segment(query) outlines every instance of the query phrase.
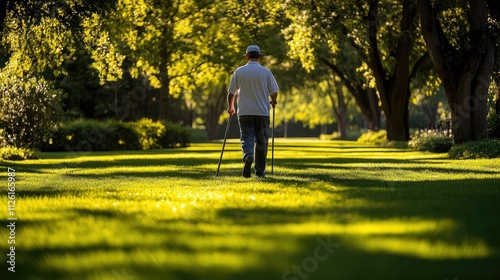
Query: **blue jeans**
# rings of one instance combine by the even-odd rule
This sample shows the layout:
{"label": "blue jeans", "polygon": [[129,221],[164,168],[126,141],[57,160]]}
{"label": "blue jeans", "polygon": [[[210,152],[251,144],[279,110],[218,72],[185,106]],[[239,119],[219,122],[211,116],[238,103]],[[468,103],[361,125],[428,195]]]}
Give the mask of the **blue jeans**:
{"label": "blue jeans", "polygon": [[243,155],[243,162],[250,155],[254,157],[255,163],[254,168],[257,176],[261,176],[265,175],[266,162],[268,147],[270,120],[269,116],[238,116],[240,131],[240,139]]}

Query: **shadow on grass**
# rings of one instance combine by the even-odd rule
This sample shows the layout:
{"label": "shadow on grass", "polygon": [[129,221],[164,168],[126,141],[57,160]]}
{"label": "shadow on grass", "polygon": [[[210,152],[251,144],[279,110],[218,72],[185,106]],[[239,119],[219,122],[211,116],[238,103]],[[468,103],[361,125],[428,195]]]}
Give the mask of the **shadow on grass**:
{"label": "shadow on grass", "polygon": [[[458,186],[468,183],[461,181],[434,195],[443,198],[450,190],[460,188],[455,193],[456,197],[448,197],[438,203],[429,203],[430,194],[411,207],[406,206],[415,199],[410,194],[419,194],[416,190],[425,186],[409,182],[400,182],[403,189],[410,189],[407,197],[402,197],[395,190],[379,196],[354,190],[352,186],[341,192],[351,198],[369,198],[374,202],[363,207],[347,207],[337,206],[289,209],[280,207],[224,208],[217,212],[218,219],[208,221],[197,218],[162,220],[155,225],[140,224],[140,217],[129,215],[119,215],[110,211],[92,210],[79,208],[75,210],[76,217],[88,216],[105,221],[120,218],[131,227],[147,236],[162,236],[154,245],[144,243],[140,245],[100,243],[79,245],[75,244],[71,247],[44,248],[20,250],[17,275],[23,279],[85,279],[97,276],[102,279],[244,279],[319,279],[498,279],[500,272],[496,269],[500,258],[497,250],[490,257],[448,258],[426,258],[387,251],[371,251],[357,245],[358,240],[375,236],[358,236],[351,234],[293,234],[284,230],[279,232],[280,225],[305,223],[310,220],[335,224],[347,224],[356,222],[342,219],[345,214],[364,217],[372,221],[381,221],[397,217],[402,219],[421,218],[451,218],[457,221],[458,228],[448,233],[431,231],[418,233],[392,234],[380,234],[379,238],[412,238],[437,244],[444,241],[460,247],[463,235],[481,238],[492,248],[498,248],[499,244],[495,242],[499,224],[489,226],[485,220],[474,222],[475,216],[489,214],[489,219],[497,214],[489,212],[494,204],[478,209],[477,203],[488,199],[488,187],[482,188],[474,206],[477,212],[463,216],[472,209],[466,206],[458,213],[455,206],[449,202],[468,193]],[[69,272],[63,269],[48,269],[42,265],[33,265],[41,260],[62,259],[69,255],[88,263],[88,257],[95,254],[112,256],[116,253],[156,257],[159,251],[175,255],[197,255],[219,253],[228,256],[227,262],[231,262],[231,255],[246,255],[252,262],[238,269],[230,269],[222,263],[217,265],[194,267],[176,265],[174,260],[167,258],[136,261],[107,260],[103,265],[97,258],[91,269],[80,269]],[[244,237],[256,237],[275,245],[268,248],[258,246],[246,249],[236,248],[229,244],[223,247],[213,246],[198,247],[189,243],[176,243],[177,238],[188,235],[194,244],[207,243],[223,238]],[[248,232],[207,231],[202,228],[208,226],[217,227],[230,225],[242,225],[248,228]],[[277,228],[278,232],[268,232],[260,237],[251,229],[258,226]],[[20,222],[20,228],[39,227],[50,221],[40,222]],[[292,252],[285,249],[290,244],[294,244],[297,249]],[[331,188],[325,187],[320,191],[335,192]],[[389,204],[383,207],[377,206],[380,202]],[[489,203],[495,202],[490,195]]]}
{"label": "shadow on grass", "polygon": [[[418,159],[314,158],[275,159],[275,170],[282,166],[285,172],[270,176],[266,180],[251,179],[242,182],[250,184],[265,182],[280,185],[282,189],[268,189],[261,191],[257,186],[255,192],[273,194],[288,188],[303,188],[331,196],[331,203],[304,207],[256,206],[224,207],[215,211],[215,219],[204,219],[202,214],[191,217],[159,220],[153,225],[141,224],[141,217],[105,209],[74,208],[74,218],[89,217],[104,223],[118,220],[144,237],[158,237],[156,244],[123,244],[104,241],[93,244],[74,244],[70,247],[40,247],[29,249],[19,247],[19,269],[16,275],[20,279],[183,279],[225,279],[254,280],[286,279],[290,280],[319,279],[500,279],[500,272],[497,268],[500,258],[499,184],[495,171],[439,167],[417,164],[426,162]],[[160,166],[175,166],[176,170],[110,172],[103,174],[62,174],[68,178],[101,179],[134,177],[145,178],[159,177],[178,178],[186,177],[204,180],[213,178],[218,158],[214,151],[215,159],[116,159],[112,161],[89,160],[74,166],[80,168],[94,168]],[[384,180],[383,176],[379,179],[356,177],[343,177],[329,173],[328,169],[342,169],[346,174],[358,168],[373,172],[390,173],[393,168],[386,164],[402,164],[396,170],[411,172],[432,172],[441,175],[438,179],[430,181]],[[309,222],[339,226],[392,220],[401,221],[402,232],[358,233],[351,232],[323,234]],[[433,248],[427,248],[429,255],[423,256],[401,247],[407,244],[422,250],[421,246],[439,246],[443,244],[458,248],[476,240],[482,242],[489,250],[486,256],[474,257],[432,256]],[[58,269],[48,269],[41,260],[62,259],[73,257],[95,265],[74,270],[66,269],[60,264],[55,265]],[[228,264],[232,262],[231,256],[239,255],[246,256],[248,262],[233,266],[222,262],[214,265],[196,266],[200,254],[208,264],[213,252],[225,256]],[[405,226],[422,221],[452,221],[453,228],[431,229],[424,231],[406,231]],[[399,251],[383,246],[372,249],[363,245],[364,239],[385,240],[401,240]],[[59,196],[67,193],[56,189],[19,190],[20,197]],[[232,246],[229,240],[236,238],[259,238],[263,242],[246,249]],[[240,160],[225,160],[221,175],[239,176],[241,169],[231,167]],[[41,228],[51,221],[19,222],[19,237],[25,228]],[[446,179],[449,173],[472,173],[486,177],[454,180]],[[168,256],[190,256],[194,265],[180,265]],[[141,260],[112,258],[116,254],[142,256]],[[30,172],[37,173],[39,168],[47,168],[36,164],[22,164]],[[326,249],[318,239],[325,240],[330,238],[337,246]],[[290,231],[287,227],[303,224],[308,227],[299,232]],[[174,242],[181,237],[192,239],[192,244]],[[216,246],[220,239],[228,240],[227,246]],[[238,232],[224,231],[229,225],[238,228]],[[352,167],[343,164],[370,164],[370,166]],[[307,173],[307,169],[323,169],[318,173]],[[213,174],[203,167],[214,165]],[[254,228],[267,228],[263,234]],[[203,230],[208,226],[219,231]],[[201,248],[193,244],[207,244]],[[417,240],[415,245],[407,240]],[[92,261],[88,261],[94,256],[100,256]],[[361,202],[352,205],[348,201]]]}

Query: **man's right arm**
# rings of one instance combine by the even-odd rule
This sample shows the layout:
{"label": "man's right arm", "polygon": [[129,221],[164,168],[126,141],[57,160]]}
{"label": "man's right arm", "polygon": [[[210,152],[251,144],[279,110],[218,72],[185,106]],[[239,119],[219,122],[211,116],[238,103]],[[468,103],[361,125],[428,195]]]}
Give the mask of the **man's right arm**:
{"label": "man's right arm", "polygon": [[228,93],[227,97],[228,109],[227,111],[231,116],[235,114],[235,106],[234,108],[235,95],[229,92]]}
{"label": "man's right arm", "polygon": [[277,99],[278,93],[276,92],[271,94],[270,95],[271,99],[270,104],[271,104],[273,108],[277,105]]}

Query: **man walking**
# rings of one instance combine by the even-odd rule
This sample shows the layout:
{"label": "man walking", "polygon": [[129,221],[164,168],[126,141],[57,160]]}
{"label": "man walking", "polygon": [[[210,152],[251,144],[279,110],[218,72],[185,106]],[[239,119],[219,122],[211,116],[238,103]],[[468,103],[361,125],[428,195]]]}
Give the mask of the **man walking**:
{"label": "man walking", "polygon": [[242,147],[244,167],[243,170],[243,177],[247,178],[251,177],[251,167],[255,158],[255,174],[259,177],[265,177],[266,162],[268,146],[270,119],[270,104],[274,108],[277,103],[277,93],[279,88],[275,79],[271,71],[260,64],[259,61],[262,56],[260,49],[257,45],[251,45],[247,48],[245,56],[249,63],[236,69],[231,78],[227,96],[228,108],[228,113],[232,116],[235,112],[234,102],[237,95],[238,112],[237,112],[240,129],[240,140]]}

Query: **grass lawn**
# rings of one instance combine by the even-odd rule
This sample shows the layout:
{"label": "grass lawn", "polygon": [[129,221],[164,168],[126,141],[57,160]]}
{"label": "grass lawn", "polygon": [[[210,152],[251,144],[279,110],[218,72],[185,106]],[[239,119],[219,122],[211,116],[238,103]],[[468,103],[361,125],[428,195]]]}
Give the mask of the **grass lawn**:
{"label": "grass lawn", "polygon": [[[267,280],[340,279],[500,279],[500,160],[450,160],[444,155],[362,145],[354,142],[276,139],[274,173],[265,179],[241,177],[240,145],[232,139],[227,144],[219,177],[214,177],[222,143],[194,144],[188,148],[139,152],[43,153],[42,159],[18,162],[0,161],[3,191],[0,196],[2,226],[0,240],[1,265],[0,279],[203,279]],[[16,169],[15,274],[8,271],[7,256],[10,250],[8,222],[7,167]]]}

